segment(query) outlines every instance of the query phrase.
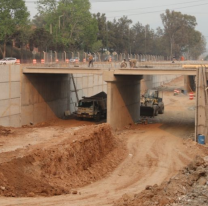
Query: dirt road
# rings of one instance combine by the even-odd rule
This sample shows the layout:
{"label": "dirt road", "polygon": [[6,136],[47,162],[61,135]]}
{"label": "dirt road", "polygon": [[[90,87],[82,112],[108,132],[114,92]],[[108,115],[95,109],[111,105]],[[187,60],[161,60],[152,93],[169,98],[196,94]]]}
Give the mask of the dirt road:
{"label": "dirt road", "polygon": [[[195,101],[189,100],[188,95],[180,94],[173,97],[173,91],[167,85],[164,89],[165,115],[159,115],[153,119],[150,119],[147,125],[140,124],[134,125],[127,129],[114,132],[115,137],[125,142],[128,154],[126,158],[120,163],[118,167],[104,178],[81,188],[76,188],[78,194],[69,194],[51,197],[25,197],[21,198],[9,197],[0,197],[1,206],[29,206],[67,206],[71,205],[78,206],[108,206],[113,205],[115,201],[125,194],[137,194],[143,190],[148,185],[160,184],[164,181],[175,175],[180,170],[191,161],[192,161],[197,154],[203,156],[205,151],[195,145],[197,144],[190,139],[194,139],[194,116],[195,112],[194,107]],[[32,128],[11,129],[14,136],[10,139],[5,137],[0,139],[2,143],[1,151],[12,151],[21,147],[29,147],[38,143],[49,142],[57,144],[57,142],[67,138],[67,134],[81,128],[85,122],[73,123],[75,127],[69,128],[67,124],[61,126],[59,123],[50,124],[49,126]],[[8,161],[10,157],[0,157],[0,162]],[[180,79],[172,83],[172,85],[177,84]]]}

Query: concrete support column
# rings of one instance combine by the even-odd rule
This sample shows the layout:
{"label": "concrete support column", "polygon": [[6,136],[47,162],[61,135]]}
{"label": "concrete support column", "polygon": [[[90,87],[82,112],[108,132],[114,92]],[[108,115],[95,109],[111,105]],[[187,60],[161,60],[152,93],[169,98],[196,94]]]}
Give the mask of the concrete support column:
{"label": "concrete support column", "polygon": [[142,78],[142,76],[130,76],[132,75],[126,76],[114,76],[113,71],[107,71],[103,73],[103,78],[107,83],[107,122],[111,125],[113,129],[121,128],[128,125],[138,121],[140,116],[140,81]]}
{"label": "concrete support column", "polygon": [[195,122],[196,130],[195,128],[196,134],[196,142],[197,140],[197,136],[200,134],[205,135],[206,141],[207,143],[207,135],[208,131],[207,118],[208,113],[207,111],[208,105],[207,101],[208,99],[206,87],[207,86],[207,82],[205,68],[203,67],[199,68],[197,68],[197,80],[196,85],[197,83],[196,101],[196,115]]}

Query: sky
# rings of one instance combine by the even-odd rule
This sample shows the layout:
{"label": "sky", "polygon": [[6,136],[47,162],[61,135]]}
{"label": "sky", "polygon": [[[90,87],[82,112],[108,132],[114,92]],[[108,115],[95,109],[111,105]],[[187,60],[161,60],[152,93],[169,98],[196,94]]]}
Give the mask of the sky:
{"label": "sky", "polygon": [[[208,45],[208,0],[149,0],[90,0],[91,4],[91,13],[98,13],[98,12],[106,14],[107,20],[111,21],[115,18],[117,20],[123,16],[126,16],[133,21],[132,25],[138,22],[142,24],[143,26],[148,24],[154,31],[158,27],[163,28],[161,19],[160,14],[164,13],[166,9],[173,10],[185,14],[195,16],[197,23],[196,30],[200,31],[205,37]],[[25,0],[27,6],[32,18],[37,12],[36,7],[35,0]]]}

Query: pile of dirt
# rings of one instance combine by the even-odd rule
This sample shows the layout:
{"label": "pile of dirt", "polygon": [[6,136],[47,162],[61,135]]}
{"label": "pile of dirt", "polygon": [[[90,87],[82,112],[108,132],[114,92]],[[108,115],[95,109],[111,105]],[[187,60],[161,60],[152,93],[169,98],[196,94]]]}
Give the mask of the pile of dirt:
{"label": "pile of dirt", "polygon": [[193,162],[192,162],[179,173],[168,181],[167,182],[163,182],[160,186],[156,185],[150,186],[146,186],[145,190],[138,194],[124,194],[121,199],[115,202],[114,206],[174,206],[199,206],[197,205],[203,206],[208,205],[208,157],[204,158],[197,156]]}
{"label": "pile of dirt", "polygon": [[126,150],[123,143],[112,134],[110,126],[107,124],[100,124],[102,125],[84,127],[76,131],[72,134],[70,134],[68,138],[54,146],[47,146],[36,148],[23,157],[15,158],[8,162],[2,163],[0,165],[0,195],[17,197],[18,196],[46,196],[59,195],[72,192],[72,189],[88,184],[102,178],[118,166],[118,165],[126,156]]}
{"label": "pile of dirt", "polygon": [[12,134],[12,130],[8,128],[6,128],[2,126],[0,126],[0,136],[9,136],[7,135]]}

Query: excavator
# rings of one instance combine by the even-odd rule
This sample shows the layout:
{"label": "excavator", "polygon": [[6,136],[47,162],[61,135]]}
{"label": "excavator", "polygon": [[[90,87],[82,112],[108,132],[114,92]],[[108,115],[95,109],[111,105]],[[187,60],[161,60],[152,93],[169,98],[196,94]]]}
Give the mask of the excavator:
{"label": "excavator", "polygon": [[163,100],[161,96],[162,96],[162,92],[157,91],[159,90],[154,90],[150,89],[152,90],[147,90],[147,92],[143,95],[142,95],[140,107],[140,116],[143,117],[153,117],[158,115],[159,114],[163,114],[164,112],[164,105]]}

